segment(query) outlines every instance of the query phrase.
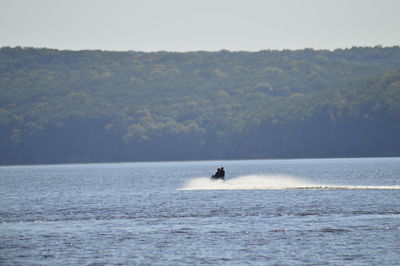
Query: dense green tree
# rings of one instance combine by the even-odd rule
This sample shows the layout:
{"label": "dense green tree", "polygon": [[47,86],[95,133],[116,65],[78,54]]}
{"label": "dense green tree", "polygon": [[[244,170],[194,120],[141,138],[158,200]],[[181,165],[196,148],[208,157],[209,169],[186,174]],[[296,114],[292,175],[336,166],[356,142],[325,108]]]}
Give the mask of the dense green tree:
{"label": "dense green tree", "polygon": [[14,47],[0,48],[0,164],[105,161],[202,159],[233,158],[364,156],[400,156],[400,47],[391,47],[357,47],[332,51],[308,49],[293,51],[228,52],[192,52],[184,53],[162,52],[149,53],[137,52],[69,51]]}

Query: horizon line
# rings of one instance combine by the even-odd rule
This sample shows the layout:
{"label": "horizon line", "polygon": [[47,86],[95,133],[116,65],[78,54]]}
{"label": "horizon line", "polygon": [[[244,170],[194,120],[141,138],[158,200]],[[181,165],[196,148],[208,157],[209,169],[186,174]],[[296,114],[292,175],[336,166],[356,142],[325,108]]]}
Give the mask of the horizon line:
{"label": "horizon line", "polygon": [[84,51],[91,51],[114,52],[127,52],[150,53],[184,53],[207,52],[248,52],[248,53],[268,51],[280,51],[278,52],[287,51],[300,51],[305,50],[324,51],[328,51],[347,50],[361,48],[399,48],[400,45],[388,45],[386,46],[378,44],[377,45],[371,46],[366,45],[364,46],[359,46],[355,45],[350,47],[327,48],[318,48],[308,47],[293,49],[286,48],[278,49],[273,49],[269,48],[256,50],[232,49],[226,49],[200,50],[202,49],[196,50],[147,50],[149,51],[141,50],[136,50],[132,49],[128,50],[113,50],[109,49],[89,48],[76,49],[70,48],[66,49],[62,48],[44,47],[34,46],[24,46],[20,45],[10,46],[1,46],[0,49],[9,48],[16,49],[14,48],[29,49],[44,49],[62,51],[77,51],[75,52]]}

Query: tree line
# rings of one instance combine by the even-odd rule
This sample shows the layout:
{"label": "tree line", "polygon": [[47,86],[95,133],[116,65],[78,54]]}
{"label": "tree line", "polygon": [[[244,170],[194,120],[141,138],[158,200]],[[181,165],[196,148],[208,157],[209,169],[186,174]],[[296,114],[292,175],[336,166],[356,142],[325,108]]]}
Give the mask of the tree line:
{"label": "tree line", "polygon": [[161,160],[329,157],[380,156],[399,156],[400,150],[400,47],[378,47],[357,47],[332,51],[307,49],[297,50],[246,52],[160,52],[146,53],[142,52],[74,51],[13,47],[0,48],[0,164],[85,162]]}

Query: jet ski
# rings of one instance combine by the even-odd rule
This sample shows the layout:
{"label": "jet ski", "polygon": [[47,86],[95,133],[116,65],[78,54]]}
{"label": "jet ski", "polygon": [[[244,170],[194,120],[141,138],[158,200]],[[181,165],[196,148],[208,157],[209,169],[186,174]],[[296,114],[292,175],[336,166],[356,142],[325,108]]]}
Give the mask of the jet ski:
{"label": "jet ski", "polygon": [[225,178],[222,176],[220,176],[212,175],[210,179],[213,180],[221,180],[225,181]]}

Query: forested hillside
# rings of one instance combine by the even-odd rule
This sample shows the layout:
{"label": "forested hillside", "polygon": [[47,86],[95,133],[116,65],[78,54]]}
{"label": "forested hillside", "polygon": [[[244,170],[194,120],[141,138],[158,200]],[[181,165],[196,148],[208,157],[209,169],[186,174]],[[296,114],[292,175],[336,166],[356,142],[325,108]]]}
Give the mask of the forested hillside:
{"label": "forested hillside", "polygon": [[320,51],[309,49],[294,51],[231,52],[227,51],[174,53],[168,52],[145,53],[141,52],[67,51],[47,49],[2,47],[0,51],[0,164],[86,162],[113,161],[213,159],[332,157],[375,156],[400,156],[400,47],[355,48],[331,51]]}

